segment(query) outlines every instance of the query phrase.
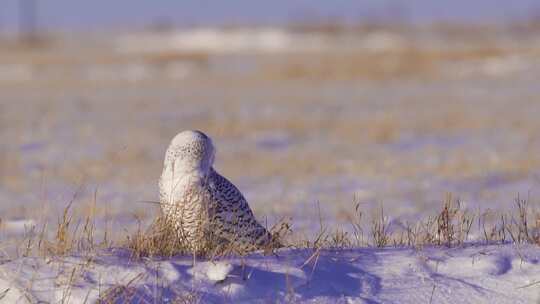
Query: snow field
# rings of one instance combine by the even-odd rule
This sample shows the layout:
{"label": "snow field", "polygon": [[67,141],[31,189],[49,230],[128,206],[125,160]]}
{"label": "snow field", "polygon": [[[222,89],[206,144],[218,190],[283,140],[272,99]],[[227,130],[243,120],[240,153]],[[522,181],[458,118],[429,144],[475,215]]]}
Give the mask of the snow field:
{"label": "snow field", "polygon": [[371,248],[348,250],[283,250],[272,256],[263,256],[256,254],[243,258],[236,257],[212,261],[194,261],[192,257],[179,257],[168,260],[152,259],[132,260],[125,250],[112,250],[93,257],[72,256],[53,258],[22,258],[3,263],[0,267],[0,303],[51,302],[78,303],[102,301],[141,303],[165,303],[182,300],[191,303],[258,303],[277,302],[330,303],[535,303],[540,300],[540,252],[535,245],[505,245],[475,246],[459,248],[433,247],[421,249],[377,249]]}

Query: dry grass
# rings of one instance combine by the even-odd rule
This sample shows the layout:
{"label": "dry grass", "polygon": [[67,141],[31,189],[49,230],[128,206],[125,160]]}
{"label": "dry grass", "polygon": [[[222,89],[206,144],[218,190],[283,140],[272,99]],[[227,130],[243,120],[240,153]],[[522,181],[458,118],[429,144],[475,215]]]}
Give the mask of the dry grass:
{"label": "dry grass", "polygon": [[[79,71],[95,66],[112,66],[121,70],[134,65],[157,72],[150,77],[144,77],[136,80],[139,84],[152,82],[157,77],[162,82],[176,83],[178,79],[167,77],[170,66],[179,63],[188,63],[202,78],[196,80],[208,82],[212,79],[222,82],[243,84],[257,82],[303,80],[322,82],[327,81],[359,80],[376,81],[390,81],[398,79],[421,79],[428,80],[447,77],[444,73],[445,67],[457,63],[468,65],[476,65],[490,59],[525,55],[534,60],[540,58],[540,53],[536,45],[518,42],[508,45],[500,42],[489,29],[446,31],[433,29],[435,35],[440,35],[448,39],[448,45],[435,47],[413,35],[416,29],[402,30],[398,28],[374,29],[348,29],[349,39],[354,38],[353,42],[361,42],[363,38],[384,33],[399,37],[401,42],[396,46],[381,50],[372,50],[361,47],[347,47],[340,38],[343,30],[339,28],[329,31],[322,27],[316,33],[329,42],[330,49],[311,52],[286,52],[277,56],[272,55],[262,59],[253,70],[231,78],[229,73],[221,75],[212,71],[212,60],[220,55],[201,51],[197,52],[171,49],[146,53],[119,53],[113,39],[90,39],[79,47],[72,41],[65,42],[59,37],[40,47],[14,46],[0,48],[0,64],[21,65],[32,68],[33,77],[28,85],[39,83],[49,86],[67,85],[74,87],[92,84],[96,79],[85,79],[84,74]],[[106,85],[132,81],[117,77],[99,83]]]}
{"label": "dry grass", "polygon": [[39,222],[27,227],[22,239],[18,240],[16,247],[17,251],[16,255],[25,257],[30,256],[66,256],[72,254],[81,254],[90,255],[95,254],[98,250],[108,248],[113,246],[113,242],[109,239],[110,232],[106,228],[101,231],[102,237],[98,239],[96,235],[98,230],[96,226],[96,210],[97,190],[94,195],[94,201],[93,206],[85,210],[83,215],[79,217],[75,217],[73,210],[73,205],[77,199],[78,192],[76,192],[63,210],[58,220],[51,238],[49,232],[49,224],[47,221],[43,222]]}
{"label": "dry grass", "polygon": [[[473,242],[481,242],[490,243],[505,242],[540,244],[540,212],[530,206],[530,198],[516,197],[512,210],[500,211],[487,210],[474,212],[463,207],[460,200],[448,195],[443,201],[440,210],[433,215],[412,223],[407,222],[391,221],[383,206],[367,221],[360,204],[356,202],[352,210],[344,212],[350,226],[346,227],[325,225],[319,207],[319,233],[312,239],[293,231],[294,221],[288,220],[281,220],[270,229],[274,237],[283,247],[298,248],[353,248],[369,246],[377,247],[398,246],[459,246]],[[137,231],[126,231],[128,240],[113,243],[107,226],[104,230],[101,237],[97,237],[96,217],[98,196],[95,190],[91,203],[80,208],[80,212],[76,214],[73,209],[79,194],[78,190],[66,205],[57,222],[53,234],[47,234],[50,224],[42,221],[28,228],[18,245],[18,256],[63,256],[75,253],[94,254],[101,249],[117,246],[127,248],[131,251],[134,258],[149,257],[168,257],[191,254],[186,242],[168,222],[166,218],[157,217],[148,228],[143,227],[142,220],[135,218],[139,223]],[[222,246],[210,238],[203,247],[200,256],[210,259],[228,255],[241,254],[231,246]],[[472,231],[477,235],[471,240]],[[275,248],[268,248],[267,253],[271,252]]]}
{"label": "dry grass", "polygon": [[[540,214],[528,207],[528,200],[517,198],[513,209],[505,212],[498,212],[494,214],[491,210],[475,213],[463,207],[459,199],[454,199],[449,193],[443,201],[440,211],[435,215],[417,221],[413,223],[390,222],[381,204],[379,211],[373,215],[370,223],[363,223],[364,214],[360,211],[359,204],[355,204],[355,210],[348,219],[351,229],[345,230],[339,227],[327,227],[320,216],[320,230],[312,240],[296,236],[288,239],[287,246],[294,248],[310,248],[315,250],[323,248],[339,249],[365,247],[409,247],[442,246],[451,247],[469,244],[482,243],[492,244],[497,243],[519,243],[540,244]],[[473,230],[482,237],[470,239]],[[365,238],[365,231],[369,231],[369,237]],[[528,224],[530,220],[535,222],[534,226]],[[472,227],[477,223],[476,230]]]}
{"label": "dry grass", "polygon": [[[540,167],[537,138],[540,131],[538,120],[524,112],[535,113],[537,98],[517,93],[520,78],[507,85],[476,76],[468,84],[461,82],[454,86],[434,76],[426,84],[414,82],[415,72],[397,82],[387,78],[370,81],[354,80],[355,75],[385,73],[389,78],[409,63],[406,52],[365,55],[361,52],[343,55],[330,53],[298,56],[284,54],[252,58],[254,67],[248,74],[237,73],[218,75],[201,60],[200,71],[182,81],[167,82],[158,77],[149,82],[130,85],[119,79],[96,85],[79,79],[85,67],[74,64],[73,80],[47,78],[47,69],[36,71],[35,81],[2,91],[3,99],[18,101],[0,105],[0,134],[11,148],[0,149],[0,180],[7,190],[21,195],[40,187],[42,171],[45,180],[69,184],[83,176],[103,184],[114,184],[112,192],[133,194],[134,189],[145,189],[158,178],[163,150],[170,138],[181,129],[200,128],[219,141],[217,167],[233,180],[241,180],[247,176],[254,179],[284,179],[286,184],[305,185],[317,178],[347,175],[386,180],[413,179],[417,185],[425,175],[454,179],[483,176],[487,172],[508,176],[536,172]],[[478,60],[496,55],[500,50],[493,46],[481,45],[474,49],[449,48],[438,55],[436,50],[424,50],[420,44],[412,54],[434,62]],[[411,154],[390,149],[411,135],[415,138],[434,137],[463,139],[465,143],[457,147],[418,146]],[[290,143],[281,150],[259,149],[255,140],[274,133],[286,134]],[[180,59],[174,54],[156,54],[156,58],[144,59],[145,64],[161,66]],[[77,55],[97,64],[108,64],[100,52],[91,49]],[[90,153],[73,153],[73,157],[54,163],[72,147],[98,147]],[[280,73],[296,66],[306,69],[306,77],[290,78]],[[283,204],[288,206],[305,199],[294,197],[294,186],[284,192]],[[21,152],[17,148],[33,142],[44,142],[46,146],[29,152]],[[374,72],[386,59],[399,61],[395,68]],[[17,204],[6,206],[6,215],[24,217]],[[32,65],[32,57],[6,50],[20,57],[17,62]],[[41,65],[54,68],[56,60],[37,59]],[[120,64],[138,62],[140,58],[118,58]],[[521,135],[530,138],[527,148],[519,146]],[[509,131],[504,136],[488,137],[498,129]],[[63,57],[64,53],[46,52],[42,56]],[[336,201],[344,202],[349,198],[336,193]],[[69,117],[81,117],[83,122],[74,124]],[[45,81],[58,81],[57,87],[40,82]],[[66,131],[66,136],[58,136],[56,129]],[[226,58],[213,58],[209,61],[225,62]],[[28,175],[29,165],[37,168]],[[376,199],[383,198],[383,193],[376,193]],[[83,84],[72,86],[72,81],[79,81]],[[236,147],[222,149],[221,144]],[[263,195],[252,201],[264,201]],[[129,140],[136,133],[139,140]],[[473,146],[471,142],[479,142],[481,147]],[[154,194],[148,189],[145,198]],[[486,89],[490,92],[473,95]],[[515,51],[503,49],[503,53]],[[58,73],[61,78],[68,74]]]}
{"label": "dry grass", "polygon": [[[350,226],[350,230],[339,227],[328,227],[324,222],[323,217],[319,212],[319,231],[312,240],[304,236],[295,234],[291,227],[295,224],[289,220],[282,220],[272,227],[271,232],[286,248],[308,248],[316,250],[326,248],[339,249],[371,246],[380,248],[389,246],[400,247],[447,246],[445,247],[462,246],[469,243],[484,242],[489,244],[498,243],[527,243],[540,245],[540,213],[532,209],[528,206],[529,199],[516,198],[514,208],[506,212],[502,211],[495,213],[490,210],[475,213],[463,207],[460,199],[454,199],[451,194],[447,194],[437,214],[418,221],[414,224],[390,222],[382,204],[367,226],[363,223],[364,214],[357,202],[354,207],[354,211],[348,219]],[[131,240],[130,247],[138,257],[143,256],[172,256],[189,252],[180,240],[175,240],[178,234],[171,230],[170,225],[163,225],[163,218],[158,218],[148,233],[137,232]],[[477,223],[477,231],[483,238],[470,239],[475,223]],[[212,258],[217,256],[216,252],[212,252]],[[369,237],[365,236],[365,231],[369,231]],[[230,250],[225,254],[231,254]],[[534,224],[530,225],[531,220]]]}
{"label": "dry grass", "polygon": [[[150,298],[138,289],[132,286],[144,276],[142,274],[135,277],[125,284],[118,284],[104,291],[96,303],[104,304],[123,303],[163,303],[163,299],[161,294],[151,294],[152,298]],[[167,303],[180,304],[195,304],[204,303],[202,293],[196,290],[171,290],[170,299]]]}

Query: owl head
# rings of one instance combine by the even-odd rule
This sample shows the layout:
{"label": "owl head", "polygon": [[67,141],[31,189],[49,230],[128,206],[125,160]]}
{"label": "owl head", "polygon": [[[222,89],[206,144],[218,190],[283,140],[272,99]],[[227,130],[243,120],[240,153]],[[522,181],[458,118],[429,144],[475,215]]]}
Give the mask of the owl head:
{"label": "owl head", "polygon": [[211,139],[201,131],[193,130],[189,130],[178,133],[172,140],[166,152],[164,163],[164,170],[168,170],[172,171],[171,173],[180,175],[193,174],[197,174],[206,175],[212,166],[214,161],[215,150]]}

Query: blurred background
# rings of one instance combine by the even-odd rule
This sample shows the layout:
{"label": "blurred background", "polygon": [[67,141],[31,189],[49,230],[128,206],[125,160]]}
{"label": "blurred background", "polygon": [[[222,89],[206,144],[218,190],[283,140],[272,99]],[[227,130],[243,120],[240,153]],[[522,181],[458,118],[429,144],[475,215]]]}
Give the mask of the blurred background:
{"label": "blurred background", "polygon": [[449,191],[471,210],[510,208],[518,194],[530,198],[531,205],[537,209],[540,171],[540,3],[532,0],[504,1],[483,0],[475,1],[351,1],[202,1],[144,0],[89,1],[1,0],[0,11],[0,239],[15,238],[37,223],[56,222],[63,208],[75,197],[74,211],[84,214],[95,210],[100,228],[111,227],[117,238],[152,219],[159,211],[156,205],[142,201],[157,201],[157,184],[166,147],[174,135],[184,129],[201,129],[213,138],[217,147],[216,168],[242,190],[260,220],[271,223],[284,216],[293,218],[293,230],[310,232],[319,226],[319,206],[325,220],[345,228],[357,202],[368,216],[383,203],[391,222],[413,221],[436,212]]}

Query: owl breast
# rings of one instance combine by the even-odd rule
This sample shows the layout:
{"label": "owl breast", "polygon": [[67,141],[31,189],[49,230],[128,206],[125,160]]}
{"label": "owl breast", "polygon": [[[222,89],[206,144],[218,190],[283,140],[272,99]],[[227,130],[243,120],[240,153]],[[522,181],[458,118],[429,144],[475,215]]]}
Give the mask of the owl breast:
{"label": "owl breast", "polygon": [[162,212],[165,217],[174,227],[178,234],[180,239],[185,242],[191,251],[195,252],[199,252],[205,244],[204,240],[208,225],[208,195],[202,186],[199,181],[189,181],[175,180],[161,177],[159,185],[160,189],[160,199]]}

